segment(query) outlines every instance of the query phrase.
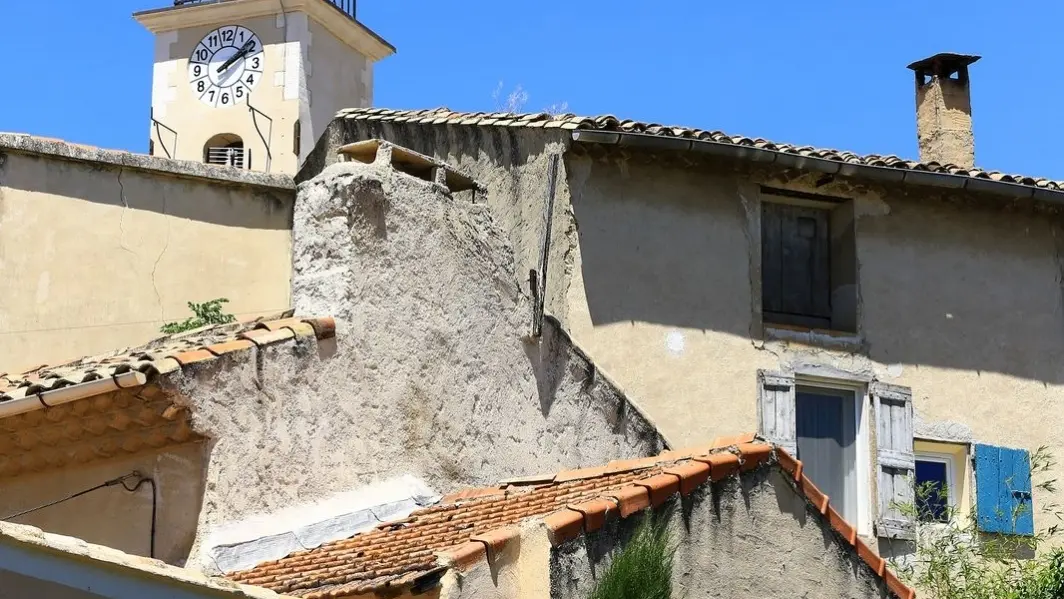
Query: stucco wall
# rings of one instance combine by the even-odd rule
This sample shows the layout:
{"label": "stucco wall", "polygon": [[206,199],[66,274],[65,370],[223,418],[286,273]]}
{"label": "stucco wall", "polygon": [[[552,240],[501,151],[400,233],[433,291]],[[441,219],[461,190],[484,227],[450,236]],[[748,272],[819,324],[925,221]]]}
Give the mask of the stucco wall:
{"label": "stucco wall", "polygon": [[337,324],[336,342],[267,348],[189,368],[175,384],[193,411],[193,429],[213,440],[200,531],[201,538],[217,525],[323,497],[404,473],[421,478],[443,493],[468,485],[494,484],[501,479],[599,463],[625,456],[651,455],[662,447],[654,428],[549,323],[541,340],[528,339],[532,308],[513,280],[512,253],[486,207],[450,197],[433,184],[385,168],[349,163],[335,166],[300,187],[294,227],[294,302],[299,314],[333,314]]}
{"label": "stucco wall", "polygon": [[[201,442],[188,444],[11,479],[0,479],[0,518],[64,498],[134,471],[154,479],[158,490],[155,546],[157,558],[172,564],[183,563],[193,543],[203,490],[206,447]],[[129,492],[118,486],[110,486],[9,521],[35,526],[47,532],[80,538],[88,542],[108,546],[134,555],[150,556],[152,496],[151,486],[146,483],[134,492]]]}
{"label": "stucco wall", "polygon": [[[384,139],[444,161],[473,177],[488,192],[477,197],[490,207],[494,222],[507,236],[513,255],[515,281],[527,295],[529,269],[539,269],[546,228],[547,216],[549,157],[553,154],[562,155],[569,145],[570,132],[557,129],[540,129],[437,126],[339,119],[332,122],[295,178],[300,181],[313,177],[327,165],[337,161],[336,150],[343,144],[366,139]],[[573,237],[575,223],[570,216],[569,188],[566,184],[567,165],[565,160],[559,160],[555,202],[551,227],[552,243],[549,249],[545,306],[547,312],[564,319],[567,308],[563,284],[572,265],[571,247],[564,240]]]}
{"label": "stucco wall", "polygon": [[[44,363],[56,363],[144,342],[157,335],[161,324],[190,316],[186,303],[228,297],[227,311],[248,316],[281,311],[289,307],[291,193],[290,189],[238,184],[222,179],[177,177],[165,171],[128,168],[121,164],[152,163],[153,159],[112,152],[119,164],[67,160],[49,155],[6,151],[0,146],[0,279],[16,285],[20,293],[8,293],[0,304],[0,371],[15,372]],[[70,148],[57,142],[39,142],[41,148]]]}
{"label": "stucco wall", "polygon": [[[1064,235],[1056,216],[973,196],[935,196],[923,189],[875,186],[852,181],[817,181],[813,176],[706,159],[685,166],[668,160],[676,155],[615,154],[600,160],[569,150],[564,161],[554,215],[546,307],[631,397],[636,398],[668,437],[684,445],[756,428],[757,369],[827,368],[845,376],[886,381],[912,387],[919,430],[1033,450],[1045,443],[1058,457],[1064,449],[1064,418],[1054,406],[1062,399],[1064,322],[1059,241]],[[764,330],[760,312],[760,184],[855,200],[859,334],[834,338]],[[568,148],[568,132],[514,128],[422,125],[338,119],[333,122],[301,177],[316,173],[342,143],[378,136],[435,156],[472,173],[489,188],[486,201],[515,248],[515,278],[521,285],[538,262],[544,222],[547,152]],[[1064,495],[1042,498],[1059,504]]]}
{"label": "stucco wall", "polygon": [[[845,597],[866,599],[881,598],[884,585],[829,528],[775,469],[763,469],[742,477],[703,487],[681,500],[674,498],[652,513],[667,519],[671,542],[676,548],[672,573],[673,597]],[[601,529],[564,544],[552,551],[550,570],[552,599],[586,598],[617,552],[627,543],[644,514],[622,520],[612,519]]]}

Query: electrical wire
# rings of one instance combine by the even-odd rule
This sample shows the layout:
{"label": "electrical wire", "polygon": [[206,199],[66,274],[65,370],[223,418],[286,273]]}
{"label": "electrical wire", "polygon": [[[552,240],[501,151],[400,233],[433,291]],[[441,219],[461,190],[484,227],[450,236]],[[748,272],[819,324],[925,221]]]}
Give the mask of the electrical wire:
{"label": "electrical wire", "polygon": [[[103,488],[121,485],[126,492],[134,493],[145,483],[150,483],[152,490],[152,505],[150,535],[150,557],[155,558],[155,546],[157,511],[157,487],[153,478],[144,476],[137,471],[133,471],[128,474],[109,480],[95,486],[56,500],[5,517],[0,520],[7,521],[50,507],[63,503]],[[127,480],[137,478],[136,483],[131,487],[126,484]]]}

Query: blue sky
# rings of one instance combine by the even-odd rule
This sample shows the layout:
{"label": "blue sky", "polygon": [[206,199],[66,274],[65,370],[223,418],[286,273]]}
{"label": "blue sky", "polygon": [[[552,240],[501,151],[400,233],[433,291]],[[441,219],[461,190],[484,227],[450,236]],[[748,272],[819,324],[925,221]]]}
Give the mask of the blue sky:
{"label": "blue sky", "polygon": [[[448,107],[458,110],[495,110],[494,93],[502,81],[502,97],[519,85],[528,93],[527,111],[565,102],[569,111],[700,127],[799,144],[916,157],[913,76],[905,64],[941,51],[981,54],[983,59],[971,67],[977,163],[986,168],[1064,179],[1064,162],[1055,140],[1064,137],[1064,38],[1058,31],[1064,7],[1060,2],[1026,2],[1022,11],[1005,10],[999,2],[900,0],[888,3],[833,0],[775,3],[771,10],[759,8],[768,3],[685,1],[582,0],[546,5],[531,2],[359,0],[358,18],[394,44],[399,52],[378,65],[375,80],[375,105],[398,108]],[[141,152],[147,148],[152,50],[151,35],[129,17],[134,11],[168,5],[167,0],[0,0],[0,55],[5,56],[0,104],[0,131],[18,131]]]}

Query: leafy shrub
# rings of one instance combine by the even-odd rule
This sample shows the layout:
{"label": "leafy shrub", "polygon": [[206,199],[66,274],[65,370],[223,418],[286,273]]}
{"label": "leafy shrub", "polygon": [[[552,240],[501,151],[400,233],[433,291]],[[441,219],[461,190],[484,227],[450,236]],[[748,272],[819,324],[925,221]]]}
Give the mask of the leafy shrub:
{"label": "leafy shrub", "polygon": [[163,334],[175,334],[208,325],[232,323],[236,320],[233,315],[222,311],[222,304],[229,302],[227,298],[219,298],[202,303],[187,302],[194,316],[188,318],[183,321],[164,324],[160,329]]}
{"label": "leafy shrub", "polygon": [[[914,506],[898,506],[917,521],[915,552],[905,558],[892,560],[893,566],[902,578],[917,589],[918,595],[932,599],[1064,599],[1064,548],[1049,548],[1039,549],[1060,532],[1056,523],[1032,537],[997,535],[987,535],[979,532],[975,515],[964,518],[955,508],[947,507],[947,523],[929,523],[931,510],[945,502],[932,499],[945,496],[946,490],[937,488],[932,484],[916,486]],[[1043,446],[1031,456],[1032,475],[1044,475],[1056,464]],[[1051,520],[1061,522],[1061,511],[1053,504],[1044,504],[1041,511]],[[1055,480],[1045,480],[1035,484],[1035,489],[1051,492],[1055,489]]]}

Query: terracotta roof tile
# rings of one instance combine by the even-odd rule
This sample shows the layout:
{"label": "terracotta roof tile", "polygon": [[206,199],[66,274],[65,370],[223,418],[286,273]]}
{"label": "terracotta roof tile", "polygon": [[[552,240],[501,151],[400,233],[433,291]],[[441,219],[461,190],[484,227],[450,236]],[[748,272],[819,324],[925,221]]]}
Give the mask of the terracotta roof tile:
{"label": "terracotta roof tile", "polygon": [[898,597],[912,599],[913,591],[890,573],[885,562],[856,536],[856,529],[827,504],[828,498],[803,475],[801,463],[781,449],[755,439],[751,434],[719,440],[725,447],[699,449],[694,457],[668,451],[657,457],[625,462],[633,468],[619,472],[607,467],[563,471],[554,478],[535,477],[544,484],[475,489],[453,494],[437,504],[414,512],[405,520],[383,523],[373,530],[228,575],[235,581],[301,597],[330,598],[394,589],[410,584],[445,567],[465,569],[489,557],[517,535],[519,522],[538,518],[547,529],[552,543],[556,545],[602,527],[608,517],[625,517],[662,502],[677,493],[687,495],[709,480],[718,481],[742,471],[774,463],[790,478],[830,526]]}
{"label": "terracotta roof tile", "polygon": [[52,390],[111,377],[133,371],[149,374],[165,374],[191,364],[215,359],[225,354],[299,337],[315,336],[321,340],[335,335],[335,324],[331,318],[296,318],[286,317],[204,327],[195,330],[159,338],[139,347],[122,349],[106,354],[81,358],[67,363],[53,366],[41,366],[19,374],[0,374],[0,403],[25,397]]}
{"label": "terracotta roof tile", "polygon": [[552,115],[545,113],[527,114],[455,112],[442,107],[428,110],[395,110],[379,108],[363,108],[345,109],[336,114],[337,118],[366,121],[427,123],[436,125],[445,124],[472,126],[508,126],[558,128],[569,130],[588,130],[644,134],[662,137],[692,139],[757,148],[836,162],[938,173],[943,173],[1004,182],[1064,192],[1064,181],[972,169],[964,169],[955,165],[902,159],[896,156],[875,154],[861,155],[846,151],[772,142],[761,138],[752,138],[680,126],[664,126],[659,124],[619,119],[610,115],[589,117],[570,114]]}

